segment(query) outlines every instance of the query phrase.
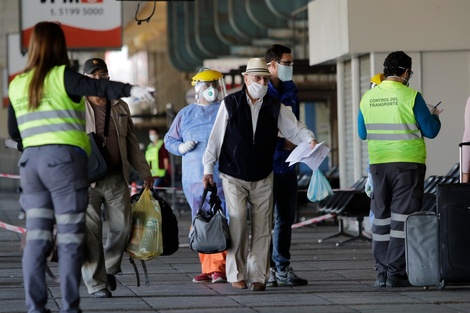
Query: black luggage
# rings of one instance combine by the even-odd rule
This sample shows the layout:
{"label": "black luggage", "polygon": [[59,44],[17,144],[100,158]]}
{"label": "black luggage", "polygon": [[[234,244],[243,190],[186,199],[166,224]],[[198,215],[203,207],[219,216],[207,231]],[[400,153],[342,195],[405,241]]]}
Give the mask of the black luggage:
{"label": "black luggage", "polygon": [[469,247],[470,241],[470,233],[469,229],[470,223],[470,184],[442,184],[437,186],[437,210],[439,234],[439,249],[440,273],[441,281],[438,288],[443,289],[447,282],[461,282],[470,283],[470,251]]}

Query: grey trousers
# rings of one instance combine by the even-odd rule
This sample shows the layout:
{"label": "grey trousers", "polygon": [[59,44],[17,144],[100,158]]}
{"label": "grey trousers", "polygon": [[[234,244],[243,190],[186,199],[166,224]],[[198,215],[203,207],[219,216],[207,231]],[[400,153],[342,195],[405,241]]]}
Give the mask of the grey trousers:
{"label": "grey trousers", "polygon": [[372,174],[373,188],[373,193],[371,201],[371,209],[374,214],[374,219],[372,227],[372,249],[376,264],[375,267],[379,272],[387,272],[389,276],[397,276],[406,274],[405,243],[405,238],[404,225],[407,216],[415,212],[420,210],[421,206],[424,189],[424,180],[426,168],[425,164],[394,162],[396,163],[374,164],[370,164],[370,173]]}
{"label": "grey trousers", "polygon": [[64,145],[46,145],[48,146],[29,147],[25,149],[19,161],[22,191],[20,202],[26,213],[26,220],[27,238],[23,256],[23,269],[26,306],[29,313],[45,313],[48,294],[45,275],[46,259],[52,246],[52,231],[55,219],[57,226],[57,244],[59,259],[59,274],[62,297],[61,313],[72,313],[81,312],[79,307],[80,301],[79,289],[80,281],[80,270],[83,260],[83,244],[85,228],[85,211],[88,199],[87,157],[84,151],[72,146]]}
{"label": "grey trousers", "polygon": [[[94,187],[89,187],[89,203],[86,212],[86,226],[85,259],[82,269],[82,276],[87,289],[90,294],[100,290],[108,288],[107,274],[115,274],[121,272],[121,262],[129,237],[131,226],[131,216],[130,193],[121,170],[111,172],[101,179],[97,181]],[[103,208],[107,221],[108,229],[106,236],[106,241],[103,248],[103,233],[102,208]]]}

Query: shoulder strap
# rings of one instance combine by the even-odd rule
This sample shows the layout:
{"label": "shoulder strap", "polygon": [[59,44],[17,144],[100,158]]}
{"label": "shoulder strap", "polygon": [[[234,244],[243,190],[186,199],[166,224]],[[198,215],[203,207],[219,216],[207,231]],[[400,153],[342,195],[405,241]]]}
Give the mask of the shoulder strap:
{"label": "shoulder strap", "polygon": [[103,137],[103,147],[105,147],[106,146],[109,132],[109,125],[111,106],[111,101],[108,99],[106,103],[106,104],[105,123]]}

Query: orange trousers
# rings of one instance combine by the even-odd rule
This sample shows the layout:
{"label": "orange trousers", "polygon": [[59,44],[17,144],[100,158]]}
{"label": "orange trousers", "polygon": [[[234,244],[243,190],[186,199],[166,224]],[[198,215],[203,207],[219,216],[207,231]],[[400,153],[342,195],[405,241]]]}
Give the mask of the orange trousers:
{"label": "orange trousers", "polygon": [[221,272],[225,274],[226,272],[226,259],[227,251],[222,252],[213,254],[205,254],[199,253],[199,257],[201,265],[202,271],[200,272],[208,274],[215,272]]}

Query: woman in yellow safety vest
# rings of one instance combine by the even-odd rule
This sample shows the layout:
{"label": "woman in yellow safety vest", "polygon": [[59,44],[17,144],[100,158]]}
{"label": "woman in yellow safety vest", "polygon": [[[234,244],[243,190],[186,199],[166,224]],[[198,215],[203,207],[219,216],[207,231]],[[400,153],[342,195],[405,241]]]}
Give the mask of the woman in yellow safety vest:
{"label": "woman in yellow safety vest", "polygon": [[10,104],[8,114],[8,128],[11,139],[22,143],[24,151],[19,161],[22,191],[20,202],[26,213],[26,225],[27,233],[23,259],[23,267],[25,299],[28,312],[51,312],[46,309],[48,293],[45,280],[46,258],[53,247],[52,230],[55,223],[58,231],[56,242],[59,258],[59,273],[62,296],[61,312],[81,312],[79,290],[83,257],[82,251],[85,231],[85,212],[88,202],[87,158],[90,152],[90,146],[85,130],[85,108],[82,96],[100,96],[112,99],[131,96],[153,101],[153,96],[144,88],[123,83],[92,79],[75,72],[71,69],[67,52],[65,36],[60,24],[51,22],[40,22],[33,27],[30,39],[27,65],[23,72],[16,76],[9,86]]}

